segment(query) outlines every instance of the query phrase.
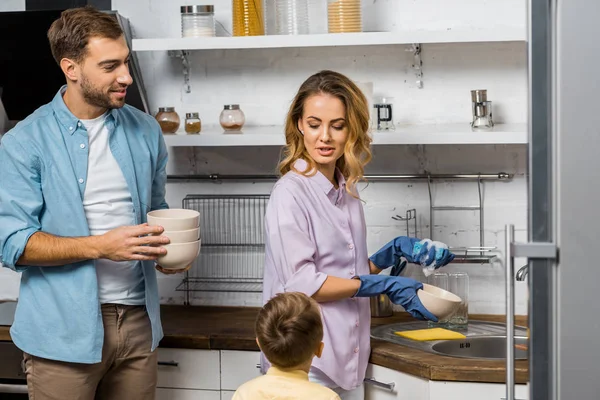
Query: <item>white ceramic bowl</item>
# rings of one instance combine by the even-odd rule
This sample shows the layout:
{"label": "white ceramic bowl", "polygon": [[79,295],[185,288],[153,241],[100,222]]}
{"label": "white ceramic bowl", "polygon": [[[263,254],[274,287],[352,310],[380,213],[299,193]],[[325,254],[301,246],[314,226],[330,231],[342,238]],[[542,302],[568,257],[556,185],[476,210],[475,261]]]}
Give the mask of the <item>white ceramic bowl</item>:
{"label": "white ceramic bowl", "polygon": [[179,231],[163,231],[162,236],[167,236],[170,240],[170,244],[180,243],[184,243],[193,242],[199,240],[200,238],[199,234],[200,228],[196,228],[192,229]]}
{"label": "white ceramic bowl", "polygon": [[157,262],[158,265],[165,269],[174,270],[184,269],[194,261],[200,252],[200,240],[198,240],[193,242],[168,244],[163,246],[167,251],[165,255],[158,257]]}
{"label": "white ceramic bowl", "polygon": [[150,226],[162,226],[165,231],[179,231],[193,229],[199,227],[200,219],[200,215],[198,211],[186,209],[164,209],[160,210],[155,210],[147,213],[147,221]]}
{"label": "white ceramic bowl", "polygon": [[443,319],[448,317],[454,313],[460,305],[462,301],[460,297],[450,292],[429,284],[423,284],[423,289],[417,291],[417,295],[425,308],[439,319]]}

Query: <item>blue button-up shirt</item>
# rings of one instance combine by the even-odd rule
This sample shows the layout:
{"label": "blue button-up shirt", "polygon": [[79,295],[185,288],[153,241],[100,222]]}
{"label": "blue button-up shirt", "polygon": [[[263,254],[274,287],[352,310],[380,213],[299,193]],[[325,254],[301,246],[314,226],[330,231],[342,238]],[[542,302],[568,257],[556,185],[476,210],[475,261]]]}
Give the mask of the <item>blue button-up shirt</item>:
{"label": "blue button-up shirt", "polygon": [[[14,321],[10,331],[14,343],[25,352],[48,359],[89,364],[101,361],[104,334],[96,274],[93,259],[63,266],[45,267],[16,265],[31,235],[39,230],[56,236],[77,237],[90,235],[83,204],[88,166],[88,137],[85,128],[66,106],[62,97],[64,86],[49,104],[42,106],[4,135],[0,144],[0,261],[6,267],[22,272],[20,294]],[[151,210],[169,207],[165,201],[167,151],[159,125],[152,117],[130,106],[109,111],[106,121],[109,132],[109,146],[122,171],[131,194],[137,224],[146,222],[146,213]],[[152,350],[156,348],[163,335],[160,320],[157,280],[153,261],[143,261],[142,265],[145,281],[146,306],[152,328]]]}

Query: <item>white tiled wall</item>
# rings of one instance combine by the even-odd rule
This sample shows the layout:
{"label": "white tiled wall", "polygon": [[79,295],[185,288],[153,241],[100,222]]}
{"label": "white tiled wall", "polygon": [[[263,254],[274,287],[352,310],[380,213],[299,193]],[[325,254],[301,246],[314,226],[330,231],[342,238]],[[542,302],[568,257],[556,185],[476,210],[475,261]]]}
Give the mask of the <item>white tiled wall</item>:
{"label": "white tiled wall", "polygon": [[[442,173],[465,159],[469,169],[457,169],[451,171],[503,171],[517,174],[512,182],[486,182],[482,185],[484,201],[484,246],[498,246],[501,252],[504,247],[504,225],[511,222],[517,226],[517,240],[526,240],[526,183],[523,174],[526,149],[515,146],[482,146],[468,147],[448,146],[432,147],[421,151],[415,146],[391,146],[376,152],[376,160],[367,173],[404,173],[421,172],[423,167],[434,173]],[[361,196],[365,202],[365,214],[368,227],[368,247],[370,254],[397,235],[405,235],[405,224],[392,219],[396,214],[404,215],[407,209],[414,208],[418,211],[418,232],[421,237],[429,237],[429,200],[427,183],[419,181],[405,182],[375,182],[361,186]],[[169,173],[233,173],[240,170],[246,173],[271,173],[277,159],[277,149],[253,148],[207,149],[193,150],[180,148],[170,154],[174,159]],[[485,264],[481,265],[455,265],[447,267],[446,271],[467,271],[471,278],[470,309],[472,313],[504,313],[504,274],[502,266]],[[474,246],[479,244],[479,213],[472,211],[435,211],[433,237],[454,246]],[[172,207],[180,206],[182,198],[188,193],[207,194],[268,194],[273,183],[168,183],[167,200]],[[435,205],[476,205],[478,201],[477,185],[473,182],[439,182],[431,186]],[[259,304],[260,296],[232,294],[196,293],[196,304]],[[180,303],[185,293],[172,291],[180,283],[180,276],[160,278],[162,302]],[[526,314],[526,284],[517,281],[517,313]],[[409,269],[410,275],[420,279],[425,278],[417,267]],[[236,158],[234,168],[227,164],[227,157]],[[382,163],[390,163],[387,170]]]}
{"label": "white tiled wall", "polygon": [[[373,82],[374,94],[394,97],[396,123],[468,123],[470,116],[470,89],[486,88],[493,103],[496,121],[525,122],[527,117],[526,74],[526,46],[522,43],[476,43],[464,44],[424,45],[422,52],[425,87],[416,88],[411,55],[403,45],[337,48],[217,51],[194,52],[189,58],[192,64],[191,93],[184,93],[180,62],[161,52],[138,53],[152,111],[161,106],[175,106],[180,115],[193,111],[199,112],[205,126],[216,125],[223,104],[239,103],[246,114],[248,125],[273,125],[282,123],[289,103],[301,82],[319,69],[333,69],[346,74],[357,82]],[[526,184],[525,179],[526,149],[518,146],[388,146],[376,149],[367,173],[494,173],[502,171],[517,174],[512,182],[488,182],[484,183],[485,245],[504,247],[504,224],[515,223],[519,240],[526,239]],[[362,1],[365,29],[446,29],[481,28],[491,23],[497,26],[524,26],[526,2],[522,0],[454,1],[450,7],[445,0]],[[426,183],[421,182],[370,183],[362,192],[369,235],[368,242],[369,251],[373,252],[392,238],[405,233],[405,225],[390,218],[411,208],[417,208],[419,236],[429,236],[429,200]],[[238,174],[243,173],[273,173],[278,159],[278,148],[174,148],[170,153],[169,174],[201,173]],[[157,0],[113,0],[113,8],[129,18],[137,37],[178,37],[180,33],[179,6],[192,3]],[[467,271],[471,276],[470,313],[504,313],[504,273],[501,265],[455,265],[446,269]],[[474,246],[479,244],[479,216],[477,212],[436,212],[433,236],[454,246]],[[169,183],[167,194],[171,207],[180,206],[182,198],[188,193],[269,193],[272,183]],[[438,205],[477,205],[477,187],[475,183],[441,182],[433,186],[434,202]],[[195,293],[194,304],[260,304],[260,295],[236,294]],[[182,277],[160,277],[161,301],[168,303],[182,303],[184,292],[174,291]],[[216,18],[230,31],[230,0],[215,0]],[[517,313],[526,314],[526,285],[517,282]],[[407,271],[413,276],[424,278],[417,267]]]}

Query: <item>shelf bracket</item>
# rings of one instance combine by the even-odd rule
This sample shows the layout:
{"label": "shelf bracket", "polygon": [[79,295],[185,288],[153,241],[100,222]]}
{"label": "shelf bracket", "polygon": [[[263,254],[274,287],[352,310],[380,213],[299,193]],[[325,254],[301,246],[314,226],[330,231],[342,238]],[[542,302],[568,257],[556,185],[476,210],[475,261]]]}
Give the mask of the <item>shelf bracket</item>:
{"label": "shelf bracket", "polygon": [[183,50],[168,50],[168,56],[175,58],[181,58],[183,70],[184,83],[185,93],[191,93],[191,89],[189,81],[190,77],[191,65],[188,58],[189,51]]}
{"label": "shelf bracket", "polygon": [[412,67],[416,76],[416,84],[419,89],[423,89],[423,80],[421,52],[421,43],[413,43],[410,48],[405,50],[413,53],[413,63]]}

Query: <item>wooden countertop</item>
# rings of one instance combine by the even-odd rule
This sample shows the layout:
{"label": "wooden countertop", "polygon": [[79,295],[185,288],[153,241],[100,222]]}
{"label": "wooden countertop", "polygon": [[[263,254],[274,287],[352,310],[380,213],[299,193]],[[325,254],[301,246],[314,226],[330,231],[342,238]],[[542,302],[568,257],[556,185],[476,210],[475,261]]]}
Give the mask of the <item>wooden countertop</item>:
{"label": "wooden countertop", "polygon": [[[258,351],[254,335],[254,322],[258,309],[246,307],[205,307],[170,305],[162,305],[161,309],[164,337],[160,344],[161,347],[200,349],[243,350]],[[388,368],[431,380],[505,383],[505,370],[504,361],[468,359],[449,357],[428,353],[415,349],[379,340],[372,340],[372,351],[370,362]],[[528,361],[519,359],[515,364],[515,378],[517,383],[526,383],[528,379]],[[412,320],[407,313],[398,313],[391,318],[373,318],[372,326]],[[470,318],[504,323],[504,316],[488,315],[472,315]],[[10,340],[9,327],[0,326],[0,341]],[[523,326],[527,324],[526,317],[516,316],[516,323]]]}

